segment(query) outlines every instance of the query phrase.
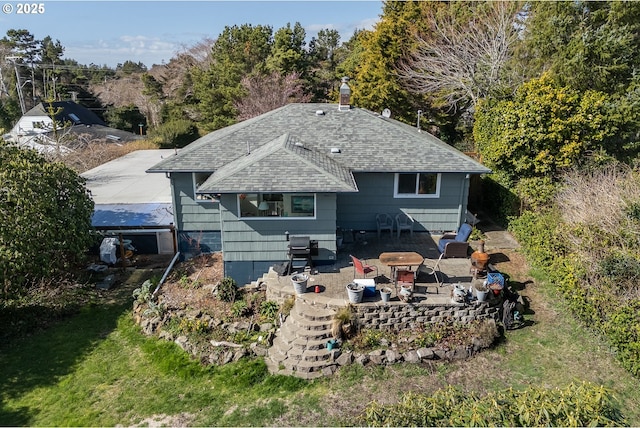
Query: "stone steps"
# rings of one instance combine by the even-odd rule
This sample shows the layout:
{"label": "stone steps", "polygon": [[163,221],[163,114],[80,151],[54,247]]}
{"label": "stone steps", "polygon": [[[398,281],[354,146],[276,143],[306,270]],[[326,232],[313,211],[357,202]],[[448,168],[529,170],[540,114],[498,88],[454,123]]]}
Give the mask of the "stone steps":
{"label": "stone steps", "polygon": [[295,305],[292,312],[311,321],[326,322],[332,322],[333,318],[335,314],[335,311],[316,307],[305,303],[306,304]]}
{"label": "stone steps", "polygon": [[266,361],[270,372],[276,374],[291,375],[307,379],[312,379],[323,376],[334,371],[336,366],[334,359],[335,353],[326,349],[326,342],[332,338],[331,330],[334,310],[319,308],[308,304],[301,299],[297,299],[295,304],[287,318],[276,334],[272,345],[268,351]]}

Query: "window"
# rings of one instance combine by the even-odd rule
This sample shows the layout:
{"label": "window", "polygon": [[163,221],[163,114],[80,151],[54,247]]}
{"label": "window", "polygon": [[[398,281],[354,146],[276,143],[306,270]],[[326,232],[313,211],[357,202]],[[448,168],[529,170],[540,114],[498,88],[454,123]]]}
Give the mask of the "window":
{"label": "window", "polygon": [[276,217],[285,218],[315,218],[315,194],[308,194],[256,193],[238,194],[238,204],[241,217],[264,217],[272,218]]}
{"label": "window", "polygon": [[69,113],[68,115],[72,120],[75,123],[73,124],[77,124],[81,123],[81,121],[77,115],[73,113]]}
{"label": "window", "polygon": [[433,173],[397,173],[395,176],[394,197],[414,197],[435,198],[439,197],[441,175]]}
{"label": "window", "polygon": [[197,193],[197,189],[210,177],[212,173],[193,173],[194,191],[194,200],[201,202],[218,202],[218,195],[214,194],[207,194]]}

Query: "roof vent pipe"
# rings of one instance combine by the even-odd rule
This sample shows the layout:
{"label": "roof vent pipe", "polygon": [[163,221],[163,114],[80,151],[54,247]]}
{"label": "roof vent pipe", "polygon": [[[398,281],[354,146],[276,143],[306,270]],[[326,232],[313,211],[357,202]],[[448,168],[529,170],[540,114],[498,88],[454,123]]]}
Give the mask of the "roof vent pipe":
{"label": "roof vent pipe", "polygon": [[350,110],[350,97],[351,91],[349,86],[347,82],[349,81],[349,77],[342,77],[342,83],[340,87],[339,105],[338,109],[342,111],[343,110]]}
{"label": "roof vent pipe", "polygon": [[246,143],[247,154],[248,156],[251,152],[250,151],[250,143],[248,140]]}
{"label": "roof vent pipe", "polygon": [[420,120],[422,115],[422,110],[418,110],[417,113],[417,126],[418,132],[421,132],[420,124]]}

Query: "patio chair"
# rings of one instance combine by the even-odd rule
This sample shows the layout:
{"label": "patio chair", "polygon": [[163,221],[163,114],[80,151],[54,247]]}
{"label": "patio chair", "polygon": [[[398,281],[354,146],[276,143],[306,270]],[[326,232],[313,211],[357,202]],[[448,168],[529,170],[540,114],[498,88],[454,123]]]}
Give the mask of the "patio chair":
{"label": "patio chair", "polygon": [[[441,273],[439,266],[443,257],[442,253],[439,258],[435,262],[432,267],[425,263],[427,259],[418,267],[416,275],[419,276],[421,272],[423,272],[428,275],[433,275],[436,281],[436,294],[439,294],[439,289],[443,284],[443,280],[442,282],[437,274]],[[425,284],[425,289],[429,286]]]}
{"label": "patio chair", "polygon": [[356,274],[362,274],[364,279],[368,273],[375,272],[377,278],[378,274],[378,270],[377,266],[367,264],[362,260],[350,254],[354,268],[354,279],[356,276]]}
{"label": "patio chair", "polygon": [[443,257],[448,258],[464,258],[468,257],[468,245],[467,241],[469,238],[472,231],[472,226],[466,223],[463,223],[455,234],[449,233],[445,233],[440,239],[438,243],[438,249]]}
{"label": "patio chair", "polygon": [[478,216],[477,214],[474,214],[467,210],[465,214],[466,223],[467,223],[474,227],[479,223],[481,222],[481,220]]}
{"label": "patio chair", "polygon": [[376,219],[377,233],[378,239],[380,239],[382,231],[386,230],[390,231],[391,236],[393,236],[393,232],[394,222],[392,217],[387,214],[383,213],[381,214],[376,214]]}
{"label": "patio chair", "polygon": [[397,237],[399,238],[403,230],[406,230],[410,232],[411,237],[413,237],[413,233],[414,221],[412,217],[404,213],[396,214],[395,220],[397,225]]}

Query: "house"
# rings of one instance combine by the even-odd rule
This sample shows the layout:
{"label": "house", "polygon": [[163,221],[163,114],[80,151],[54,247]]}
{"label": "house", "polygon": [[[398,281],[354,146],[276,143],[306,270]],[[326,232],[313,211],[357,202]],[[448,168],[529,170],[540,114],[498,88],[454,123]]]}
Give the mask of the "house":
{"label": "house", "polygon": [[146,174],[145,170],[175,152],[166,148],[165,150],[138,150],[113,160],[81,174],[86,181],[86,186],[95,204],[91,225],[106,236],[113,236],[131,240],[139,254],[173,254],[176,250],[174,242],[175,238],[173,225],[174,221],[170,181],[162,174]]}
{"label": "house", "polygon": [[[133,133],[108,127],[105,122],[90,110],[72,101],[61,101],[49,103],[40,103],[23,115],[14,126],[9,134],[4,136],[5,140],[14,142],[34,149],[42,153],[58,150],[54,133],[54,122],[51,116],[55,112],[57,136],[70,134],[87,136],[89,140],[102,140],[115,143],[132,141],[141,138]],[[65,153],[70,149],[65,148]]]}
{"label": "house", "polygon": [[290,104],[259,116],[213,132],[197,140],[176,154],[149,168],[148,172],[166,174],[170,176],[180,252],[190,255],[195,245],[223,251],[225,273],[242,285],[256,279],[274,265],[288,260],[288,236],[308,236],[319,244],[313,259],[314,264],[334,263],[336,259],[336,230],[376,230],[375,213],[405,213],[415,219],[415,231],[454,230],[465,220],[470,175],[490,173],[489,169],[428,133],[390,118],[386,111],[383,115],[349,105],[348,94],[337,104]]}

